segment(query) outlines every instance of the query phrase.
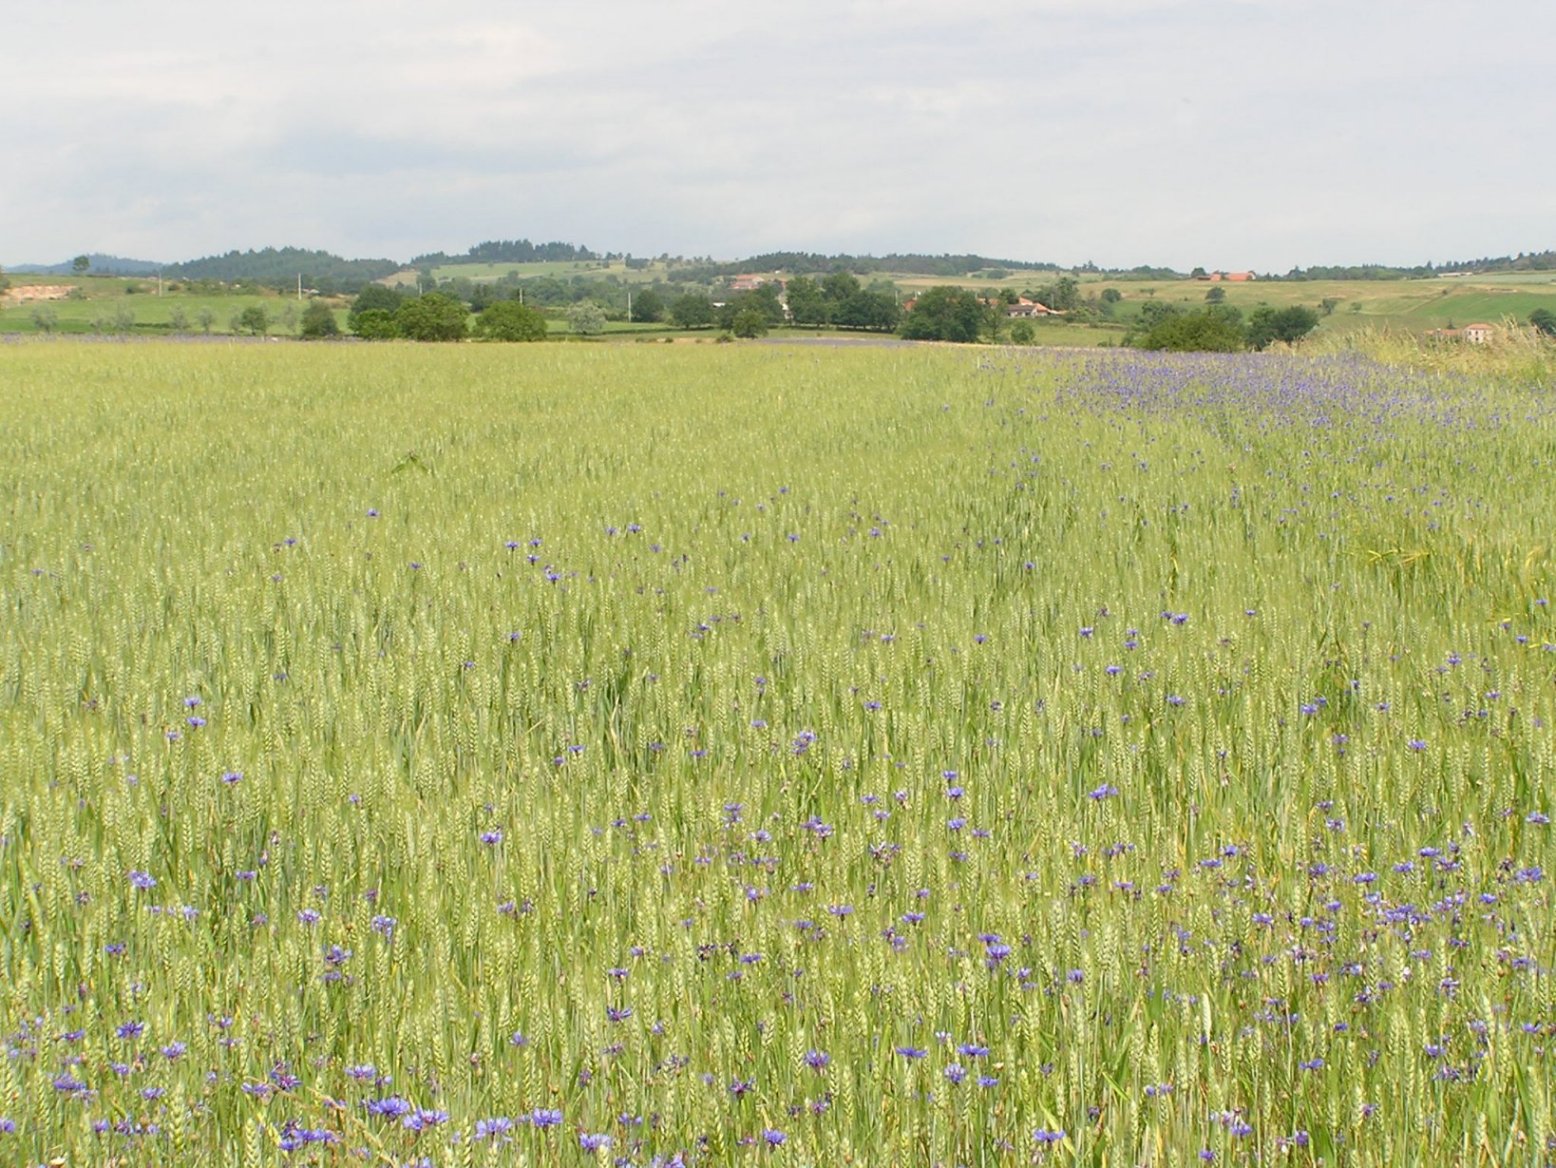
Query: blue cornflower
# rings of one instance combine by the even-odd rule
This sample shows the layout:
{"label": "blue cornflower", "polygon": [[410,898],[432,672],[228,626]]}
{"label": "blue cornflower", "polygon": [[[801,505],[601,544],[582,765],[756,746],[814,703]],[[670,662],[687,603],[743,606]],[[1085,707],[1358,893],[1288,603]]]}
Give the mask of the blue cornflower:
{"label": "blue cornflower", "polygon": [[472,1135],[474,1140],[494,1139],[507,1133],[514,1127],[514,1121],[506,1116],[476,1120]]}
{"label": "blue cornflower", "polygon": [[413,1111],[412,1105],[404,1099],[397,1096],[392,1096],[384,1098],[365,1101],[364,1107],[370,1114],[390,1118],[397,1118],[407,1115]]}
{"label": "blue cornflower", "polygon": [[156,879],[147,872],[132,869],[128,873],[127,878],[132,887],[141,890],[148,890],[155,887],[157,883]]}
{"label": "blue cornflower", "polygon": [[411,1131],[419,1132],[446,1122],[449,1118],[449,1112],[442,1110],[435,1110],[421,1109],[402,1116],[402,1126]]}

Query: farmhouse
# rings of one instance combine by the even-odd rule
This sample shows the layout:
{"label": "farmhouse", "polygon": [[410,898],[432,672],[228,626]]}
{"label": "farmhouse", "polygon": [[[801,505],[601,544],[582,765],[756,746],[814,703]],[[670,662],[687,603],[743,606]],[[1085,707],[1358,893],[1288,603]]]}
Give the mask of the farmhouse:
{"label": "farmhouse", "polygon": [[1440,341],[1451,341],[1482,345],[1492,342],[1495,337],[1495,327],[1487,323],[1481,322],[1467,325],[1462,328],[1442,328],[1430,330],[1427,334],[1428,339]]}
{"label": "farmhouse", "polygon": [[1030,319],[1038,317],[1055,316],[1061,316],[1065,313],[1050,308],[1040,302],[1023,297],[1015,303],[1006,306],[1006,315],[1010,318]]}

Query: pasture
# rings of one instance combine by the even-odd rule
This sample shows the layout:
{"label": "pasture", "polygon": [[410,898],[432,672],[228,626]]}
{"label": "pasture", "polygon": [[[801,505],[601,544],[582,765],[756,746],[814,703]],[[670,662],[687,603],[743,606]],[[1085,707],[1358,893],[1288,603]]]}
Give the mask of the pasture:
{"label": "pasture", "polygon": [[1358,355],[1201,357],[940,347],[15,344],[0,349],[0,1162],[177,1165],[1492,1164],[1552,1161],[1552,783],[1556,776],[1556,571],[1550,562],[1556,395],[1514,377],[1387,368]]}
{"label": "pasture", "polygon": [[[271,319],[270,335],[295,334],[304,305],[289,295],[257,291],[218,293],[191,291],[182,285],[158,295],[156,278],[74,277],[16,277],[13,283],[20,294],[0,299],[0,334],[34,334],[54,332],[64,335],[230,335],[237,331],[234,320],[248,307],[261,306]],[[24,298],[29,284],[77,288],[79,293],[64,299],[37,300]],[[47,327],[41,327],[38,318],[40,311],[51,318]],[[337,309],[337,318],[344,329],[345,311],[343,306]]]}
{"label": "pasture", "polygon": [[[1318,333],[1344,335],[1364,330],[1384,329],[1421,335],[1434,328],[1459,327],[1478,321],[1499,325],[1508,317],[1523,325],[1532,311],[1542,307],[1556,311],[1556,273],[1515,273],[1403,281],[1263,281],[1211,284],[1201,281],[1141,282],[1103,282],[1118,289],[1125,295],[1117,310],[1121,319],[1136,313],[1143,302],[1152,299],[1175,303],[1189,309],[1204,307],[1206,293],[1213,287],[1225,290],[1225,303],[1247,313],[1265,303],[1278,309],[1298,305],[1320,310],[1325,299],[1333,301],[1332,311],[1321,317]],[[1084,290],[1094,291],[1096,287],[1088,282]]]}

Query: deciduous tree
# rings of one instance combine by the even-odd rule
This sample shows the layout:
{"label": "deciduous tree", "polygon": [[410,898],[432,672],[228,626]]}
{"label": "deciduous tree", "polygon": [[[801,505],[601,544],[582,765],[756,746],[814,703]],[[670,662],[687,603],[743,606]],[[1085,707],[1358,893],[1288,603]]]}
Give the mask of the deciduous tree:
{"label": "deciduous tree", "polygon": [[1248,346],[1261,351],[1276,341],[1293,344],[1301,340],[1319,325],[1319,315],[1313,309],[1299,305],[1277,310],[1267,306],[1256,309],[1250,314],[1247,331]]}
{"label": "deciduous tree", "polygon": [[438,292],[431,292],[406,301],[395,312],[395,323],[400,335],[408,339],[426,342],[449,342],[461,340],[466,336],[468,313],[463,302],[452,296]]}
{"label": "deciduous tree", "polygon": [[475,335],[486,340],[506,342],[528,342],[545,340],[548,329],[546,318],[540,311],[511,299],[491,304],[476,318]]}
{"label": "deciduous tree", "polygon": [[400,335],[395,315],[387,310],[380,308],[372,308],[357,314],[351,324],[351,332],[365,340],[392,340]]}
{"label": "deciduous tree", "polygon": [[820,326],[830,322],[831,305],[822,288],[815,280],[807,276],[796,276],[788,281],[786,292],[790,315],[796,325]]}
{"label": "deciduous tree", "polygon": [[631,319],[635,322],[656,323],[664,319],[666,307],[662,297],[652,289],[645,289],[634,294],[631,303]]}
{"label": "deciduous tree", "polygon": [[262,336],[266,334],[270,326],[270,318],[264,307],[259,305],[252,305],[240,311],[235,320],[236,327],[234,331],[245,331],[254,336]]}
{"label": "deciduous tree", "polygon": [[899,334],[908,339],[949,341],[963,343],[972,343],[978,340],[985,323],[985,310],[975,293],[958,287],[943,284],[929,289],[919,296],[912,309],[903,319],[899,328]]}
{"label": "deciduous tree", "polygon": [[567,311],[567,319],[572,332],[581,336],[595,336],[604,332],[606,323],[605,312],[599,305],[590,300],[582,300],[571,305]]}
{"label": "deciduous tree", "polygon": [[709,327],[714,321],[714,308],[711,300],[706,294],[690,292],[677,298],[671,306],[671,319],[679,328],[686,329]]}
{"label": "deciduous tree", "polygon": [[392,315],[408,297],[397,289],[374,283],[366,285],[356,297],[348,313],[347,325],[353,332],[357,332],[357,318],[363,313],[373,310],[382,310]]}
{"label": "deciduous tree", "polygon": [[313,300],[308,303],[301,316],[299,335],[304,339],[326,339],[338,337],[341,331],[333,310],[329,305],[320,300]]}
{"label": "deciduous tree", "polygon": [[736,312],[732,320],[730,330],[735,336],[746,338],[765,336],[768,331],[768,322],[764,313],[754,306],[747,306]]}
{"label": "deciduous tree", "polygon": [[1196,351],[1235,352],[1244,348],[1244,335],[1239,316],[1213,307],[1201,311],[1164,313],[1135,343],[1141,348],[1171,351]]}

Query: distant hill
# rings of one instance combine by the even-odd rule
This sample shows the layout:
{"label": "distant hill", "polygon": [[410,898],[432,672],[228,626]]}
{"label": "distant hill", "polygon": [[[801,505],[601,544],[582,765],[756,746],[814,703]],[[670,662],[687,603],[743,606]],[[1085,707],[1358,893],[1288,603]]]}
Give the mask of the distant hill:
{"label": "distant hill", "polygon": [[1060,266],[1054,263],[996,259],[975,255],[930,255],[914,253],[896,253],[880,256],[840,254],[832,255],[797,252],[777,252],[758,255],[734,262],[714,262],[695,266],[696,273],[712,278],[754,272],[783,270],[797,275],[826,273],[841,268],[857,273],[888,272],[929,276],[957,277],[991,269],[1058,271]]}
{"label": "distant hill", "polygon": [[[349,259],[325,251],[288,247],[237,251],[169,264],[97,253],[90,256],[89,274],[144,277],[159,273],[169,279],[255,284],[286,289],[301,279],[304,286],[327,293],[350,293],[408,268],[442,268],[467,264],[590,263],[625,259],[630,266],[648,262],[615,252],[599,253],[583,245],[555,241],[539,243],[520,239],[484,241],[456,255],[440,251],[417,256],[406,264],[387,258]],[[960,279],[979,274],[1075,271],[1123,279],[1171,280],[1183,277],[1172,269],[1148,266],[1102,269],[1089,262],[1073,268],[1051,262],[995,258],[974,254],[893,253],[879,256],[785,251],[760,254],[737,260],[660,255],[676,269],[674,278],[685,283],[715,283],[739,274],[782,270],[795,275],[819,275],[843,268],[861,275],[879,273]],[[1367,264],[1294,268],[1284,274],[1268,273],[1260,278],[1280,280],[1398,280],[1443,275],[1556,270],[1556,251],[1548,250],[1505,256],[1410,266]],[[14,275],[69,276],[74,274],[73,259],[51,264],[6,264],[6,271]]]}
{"label": "distant hill", "polygon": [[473,246],[462,255],[450,255],[444,252],[429,253],[412,259],[410,267],[424,268],[471,263],[585,262],[599,260],[600,256],[585,246],[558,242],[535,244],[527,239],[486,241]]}
{"label": "distant hill", "polygon": [[1393,280],[1430,277],[1446,274],[1465,275],[1533,271],[1556,271],[1556,251],[1546,250],[1541,252],[1449,262],[1439,265],[1428,264],[1408,267],[1369,264],[1348,266],[1317,266],[1293,269],[1282,278],[1295,280]]}
{"label": "distant hill", "polygon": [[[89,254],[90,266],[89,270],[92,274],[107,275],[136,276],[153,275],[164,268],[164,264],[154,261],[139,260],[103,254]],[[74,259],[54,264],[23,264],[7,266],[6,270],[16,275],[69,275],[74,273]]]}
{"label": "distant hill", "polygon": [[398,271],[402,265],[390,259],[346,259],[328,252],[289,247],[279,248],[268,247],[260,250],[238,251],[163,266],[164,277],[189,280],[211,280],[231,283],[250,282],[273,287],[289,287],[300,278],[304,286],[326,292],[351,291]]}

